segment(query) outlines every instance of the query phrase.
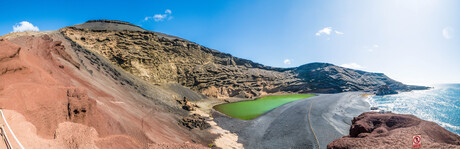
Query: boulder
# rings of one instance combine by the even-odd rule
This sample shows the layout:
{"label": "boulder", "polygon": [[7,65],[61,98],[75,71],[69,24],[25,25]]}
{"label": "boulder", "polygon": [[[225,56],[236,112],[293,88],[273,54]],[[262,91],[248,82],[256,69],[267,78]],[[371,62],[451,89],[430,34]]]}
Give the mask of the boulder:
{"label": "boulder", "polygon": [[190,102],[189,102],[187,98],[185,96],[181,102],[181,100],[177,100],[177,102],[183,107],[181,108],[188,111],[192,111],[197,110],[195,109],[200,107],[195,104]]}
{"label": "boulder", "polygon": [[206,129],[210,127],[210,124],[206,122],[205,118],[197,114],[195,114],[182,118],[179,122],[179,124],[184,126],[190,129],[198,128],[202,129],[200,130]]}
{"label": "boulder", "polygon": [[352,120],[352,124],[348,135],[329,143],[327,147],[328,149],[345,148],[412,148],[412,136],[418,134],[422,136],[422,148],[460,148],[460,136],[451,132],[432,122],[422,120],[412,115],[389,113],[365,112]]}

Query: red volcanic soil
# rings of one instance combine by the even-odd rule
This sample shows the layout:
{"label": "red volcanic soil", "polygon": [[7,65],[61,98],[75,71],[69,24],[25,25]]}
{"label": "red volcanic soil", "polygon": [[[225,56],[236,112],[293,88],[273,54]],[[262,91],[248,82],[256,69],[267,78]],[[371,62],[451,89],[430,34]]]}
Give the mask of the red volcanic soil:
{"label": "red volcanic soil", "polygon": [[[90,64],[98,63],[88,59],[80,58],[72,48],[69,42],[57,33],[37,37],[31,36],[22,36],[9,40],[0,38],[0,108],[4,109],[5,116],[14,132],[25,148],[146,148],[160,144],[180,144],[194,139],[200,143],[207,144],[188,131],[177,124],[178,114],[169,113],[170,109],[149,99],[111,77],[96,65]],[[175,95],[166,91],[163,96]],[[190,144],[194,146],[203,147],[202,145]]]}
{"label": "red volcanic soil", "polygon": [[328,144],[327,148],[335,149],[358,148],[412,148],[412,136],[420,134],[422,138],[422,148],[460,148],[460,136],[453,133],[432,122],[422,120],[412,115],[387,113],[381,114],[377,112],[365,112],[352,120],[352,125],[350,129],[350,135],[336,140]]}

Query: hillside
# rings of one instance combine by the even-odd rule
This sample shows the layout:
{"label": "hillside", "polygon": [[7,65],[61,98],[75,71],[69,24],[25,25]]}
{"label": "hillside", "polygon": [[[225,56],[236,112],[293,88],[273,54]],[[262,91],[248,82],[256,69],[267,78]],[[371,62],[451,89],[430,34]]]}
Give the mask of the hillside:
{"label": "hillside", "polygon": [[[66,27],[56,31],[11,33],[0,37],[0,106],[3,110],[16,135],[26,147],[35,148],[45,147],[54,148],[166,148],[173,146],[201,148],[221,138],[220,142],[232,142],[234,146],[238,146],[234,136],[216,125],[208,115],[212,106],[223,103],[228,97],[253,98],[269,94],[298,93],[334,93],[352,91],[374,91],[383,86],[400,91],[424,88],[405,85],[382,74],[349,69],[325,63],[312,63],[293,68],[275,68],[223,53],[177,37],[147,30],[126,22],[106,20],[93,20],[82,24]],[[189,112],[197,107],[201,110]],[[234,141],[221,141],[230,138]],[[203,116],[192,115],[197,113]],[[205,122],[214,123],[210,125]]]}
{"label": "hillside", "polygon": [[180,144],[193,140],[197,143],[204,144],[210,143],[215,136],[203,131],[192,131],[178,124],[178,120],[188,115],[187,111],[181,109],[176,100],[185,96],[194,101],[207,98],[186,88],[172,84],[168,86],[154,86],[122,70],[100,55],[91,52],[67,40],[58,32],[23,32],[19,33],[13,33],[0,37],[0,107],[4,113],[15,134],[26,148],[81,148],[142,148],[167,146],[167,144],[174,144],[186,146],[192,144]]}
{"label": "hillside", "polygon": [[177,37],[145,30],[135,25],[126,22],[106,20],[93,20],[85,23],[64,28],[59,30],[66,38],[91,51],[100,54],[108,59],[115,65],[134,75],[154,84],[177,83],[210,97],[224,98],[235,97],[251,98],[267,94],[283,92],[304,93],[312,92],[331,93],[362,90],[373,91],[382,85],[388,85],[395,90],[406,91],[413,89],[423,89],[423,87],[415,88],[396,81],[381,73],[373,73],[345,68],[325,63],[312,63],[293,68],[275,68],[232,56]]}

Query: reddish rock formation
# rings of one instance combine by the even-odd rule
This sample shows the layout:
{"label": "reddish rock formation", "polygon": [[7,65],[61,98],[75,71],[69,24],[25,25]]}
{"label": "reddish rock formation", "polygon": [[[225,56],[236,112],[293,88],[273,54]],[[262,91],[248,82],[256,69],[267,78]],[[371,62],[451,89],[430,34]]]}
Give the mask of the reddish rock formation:
{"label": "reddish rock formation", "polygon": [[198,137],[187,129],[177,124],[179,117],[185,113],[171,97],[179,95],[177,93],[154,86],[148,86],[123,72],[96,55],[71,43],[60,34],[56,32],[36,32],[34,36],[15,33],[3,36],[0,42],[0,107],[5,111],[5,116],[17,137],[26,148],[93,148],[97,147],[104,148],[148,148],[150,144],[160,143],[165,144],[184,143],[192,139],[201,144],[210,144],[212,137]]}
{"label": "reddish rock formation", "polygon": [[422,120],[412,115],[398,114],[390,113],[366,112],[353,119],[349,135],[333,141],[326,147],[332,149],[361,148],[412,148],[412,136],[416,134],[422,134],[422,148],[460,148],[460,136],[453,133],[432,122]]}
{"label": "reddish rock formation", "polygon": [[68,118],[70,121],[84,124],[88,124],[88,122],[86,118],[90,112],[93,112],[93,107],[94,109],[96,105],[96,101],[93,99],[88,98],[87,92],[86,89],[82,88],[71,88],[67,89],[67,95],[68,99],[67,108]]}

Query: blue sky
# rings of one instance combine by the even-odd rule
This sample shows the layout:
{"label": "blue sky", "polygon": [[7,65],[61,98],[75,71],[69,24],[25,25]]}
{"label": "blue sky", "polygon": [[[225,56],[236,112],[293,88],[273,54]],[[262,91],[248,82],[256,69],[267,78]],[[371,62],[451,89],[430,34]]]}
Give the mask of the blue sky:
{"label": "blue sky", "polygon": [[[382,72],[395,79],[410,84],[460,83],[460,1],[450,0],[355,0],[351,1],[335,0],[320,0],[316,1],[294,0],[258,0],[252,1],[246,0],[170,1],[97,1],[84,0],[71,2],[53,1],[2,1],[0,7],[1,18],[0,23],[0,35],[12,32],[15,25],[25,25],[17,30],[35,26],[41,31],[54,30],[70,25],[79,24],[92,19],[110,19],[126,21],[139,25],[146,29],[178,36],[214,49],[264,64],[279,67],[293,67],[312,62],[326,62],[374,72]],[[20,24],[23,20],[32,24]]]}

